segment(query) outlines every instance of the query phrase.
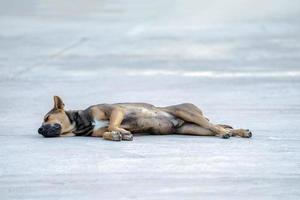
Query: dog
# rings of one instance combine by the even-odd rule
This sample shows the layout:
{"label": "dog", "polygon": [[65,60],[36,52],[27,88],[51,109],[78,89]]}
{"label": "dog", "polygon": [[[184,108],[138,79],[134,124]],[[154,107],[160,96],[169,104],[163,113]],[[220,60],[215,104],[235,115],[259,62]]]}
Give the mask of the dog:
{"label": "dog", "polygon": [[107,140],[116,141],[132,141],[134,133],[145,133],[165,135],[166,134],[179,134],[205,136],[216,136],[227,139],[233,136],[239,136],[244,138],[248,138],[252,137],[252,133],[247,129],[233,129],[230,125],[215,124],[211,123],[208,118],[204,116],[202,111],[196,106],[190,103],[186,103],[164,107],[158,107],[145,103],[127,103],[105,104],[100,104],[91,106],[84,110],[65,110],[65,105],[60,97],[54,95],[54,106],[44,117],[42,125],[38,130],[38,133],[45,137],[74,136],[85,136],[102,137]]}

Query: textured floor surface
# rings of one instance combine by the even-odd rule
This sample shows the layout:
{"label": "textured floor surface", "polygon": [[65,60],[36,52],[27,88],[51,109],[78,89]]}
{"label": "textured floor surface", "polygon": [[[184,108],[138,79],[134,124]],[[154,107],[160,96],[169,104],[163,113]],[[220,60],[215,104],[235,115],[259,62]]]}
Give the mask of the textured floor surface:
{"label": "textured floor surface", "polygon": [[[169,199],[300,199],[300,48],[299,3],[292,1],[283,5],[273,0],[270,8],[267,0],[261,2],[261,7],[229,0],[229,5],[210,4],[203,1],[169,1],[131,0],[91,1],[89,5],[81,1],[39,1],[31,0],[22,2],[0,0],[0,191],[1,199],[79,199],[143,199],[148,200]],[[210,137],[183,136],[179,135],[159,136],[137,135],[132,142],[112,142],[96,138],[78,137],[44,139],[36,133],[43,116],[52,106],[52,95],[61,95],[68,109],[82,109],[93,104],[105,102],[148,102],[160,106],[186,102],[191,102],[199,106],[212,121],[251,129],[255,136],[251,139],[233,138],[226,140]]]}

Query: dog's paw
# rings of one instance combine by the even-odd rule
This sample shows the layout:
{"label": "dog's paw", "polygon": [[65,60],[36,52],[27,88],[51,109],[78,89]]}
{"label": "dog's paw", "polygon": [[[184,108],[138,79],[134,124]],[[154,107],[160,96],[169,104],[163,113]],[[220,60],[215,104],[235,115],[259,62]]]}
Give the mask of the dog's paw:
{"label": "dog's paw", "polygon": [[242,137],[249,138],[253,137],[252,136],[252,132],[248,129],[246,129],[246,131],[245,129]]}
{"label": "dog's paw", "polygon": [[251,138],[252,136],[252,132],[248,129],[235,129],[231,130],[232,135],[235,136],[239,136],[245,138]]}
{"label": "dog's paw", "polygon": [[119,132],[117,131],[113,131],[111,132],[112,136],[112,140],[115,141],[121,141],[122,139],[122,134]]}
{"label": "dog's paw", "polygon": [[232,136],[229,134],[224,134],[220,136],[224,139],[228,139]]}
{"label": "dog's paw", "polygon": [[120,132],[114,131],[110,131],[112,132],[106,132],[103,134],[103,138],[107,140],[116,141],[121,141],[122,139],[122,134]]}
{"label": "dog's paw", "polygon": [[132,135],[129,131],[129,133],[121,133],[122,137],[122,140],[128,141],[132,141],[133,139],[133,133]]}

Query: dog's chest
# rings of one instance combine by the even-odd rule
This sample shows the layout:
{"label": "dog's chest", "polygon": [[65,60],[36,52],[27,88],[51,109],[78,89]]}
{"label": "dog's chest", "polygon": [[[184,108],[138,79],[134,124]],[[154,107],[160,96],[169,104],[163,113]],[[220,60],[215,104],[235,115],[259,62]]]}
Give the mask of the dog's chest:
{"label": "dog's chest", "polygon": [[93,127],[94,125],[94,130],[102,128],[108,127],[109,121],[107,120],[100,120],[94,119],[92,123]]}

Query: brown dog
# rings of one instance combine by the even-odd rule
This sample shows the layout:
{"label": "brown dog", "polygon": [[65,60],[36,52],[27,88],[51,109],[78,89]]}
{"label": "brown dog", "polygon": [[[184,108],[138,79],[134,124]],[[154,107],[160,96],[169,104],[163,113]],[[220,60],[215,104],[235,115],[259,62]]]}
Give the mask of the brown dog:
{"label": "brown dog", "polygon": [[217,136],[228,139],[231,136],[237,136],[249,138],[253,135],[248,129],[234,129],[230,126],[226,125],[218,125],[210,123],[208,119],[204,117],[202,111],[194,105],[189,103],[165,107],[156,107],[150,104],[142,103],[129,103],[107,104],[100,104],[91,106],[84,110],[68,111],[64,110],[64,104],[60,97],[54,95],[54,108],[49,111],[45,116],[42,126],[38,129],[38,133],[46,137],[71,136],[89,136],[102,137],[105,139],[114,141],[129,140],[133,139],[132,133],[139,133],[144,132],[154,134],[181,134],[205,136]]}

